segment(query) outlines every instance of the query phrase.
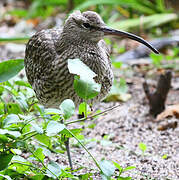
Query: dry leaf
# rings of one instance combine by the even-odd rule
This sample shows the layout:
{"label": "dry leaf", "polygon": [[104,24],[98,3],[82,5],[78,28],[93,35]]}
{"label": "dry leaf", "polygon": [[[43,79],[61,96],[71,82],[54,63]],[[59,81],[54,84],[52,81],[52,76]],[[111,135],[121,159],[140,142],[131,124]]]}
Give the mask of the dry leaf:
{"label": "dry leaf", "polygon": [[157,130],[162,131],[166,130],[171,128],[174,129],[176,128],[178,123],[176,121],[174,122],[169,123],[159,126],[157,129]]}
{"label": "dry leaf", "polygon": [[177,118],[179,118],[179,104],[175,105],[172,105],[167,107],[166,110],[165,110],[157,116],[156,121],[160,121],[164,119],[165,118],[175,116]]}

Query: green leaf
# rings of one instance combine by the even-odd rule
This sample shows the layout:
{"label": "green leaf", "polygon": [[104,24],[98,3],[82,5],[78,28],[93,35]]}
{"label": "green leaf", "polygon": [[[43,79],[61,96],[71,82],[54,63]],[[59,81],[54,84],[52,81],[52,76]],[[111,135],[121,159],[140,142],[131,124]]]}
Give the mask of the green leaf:
{"label": "green leaf", "polygon": [[110,177],[114,174],[115,170],[115,166],[110,162],[106,160],[101,160],[103,161],[100,161],[99,165],[100,165],[102,172],[105,176]]}
{"label": "green leaf", "polygon": [[69,71],[71,74],[75,74],[83,77],[87,79],[90,78],[90,79],[96,76],[96,74],[85,64],[79,59],[68,59],[68,67]]}
{"label": "green leaf", "polygon": [[79,97],[80,97],[86,100],[95,97],[100,91],[101,85],[96,83],[93,78],[97,75],[85,64],[80,60],[78,59],[68,59],[68,68],[70,73],[78,75],[79,76],[75,76],[74,83],[74,87],[75,91]]}
{"label": "green leaf", "polygon": [[129,177],[118,177],[118,179],[116,180],[131,180],[133,178]]}
{"label": "green leaf", "polygon": [[29,88],[32,88],[30,84],[28,82],[22,81],[16,81],[13,83],[17,84],[15,85],[24,86]]}
{"label": "green leaf", "polygon": [[[66,138],[69,138],[73,137],[66,128],[64,129],[59,133],[65,135]],[[77,136],[84,130],[82,129],[71,129],[70,131],[76,136]]]}
{"label": "green leaf", "polygon": [[118,163],[114,162],[113,163],[119,170],[121,173],[123,170],[123,169]]}
{"label": "green leaf", "polygon": [[31,124],[34,130],[40,134],[43,134],[43,129],[37,124],[35,122],[31,122]]}
{"label": "green leaf", "polygon": [[51,147],[52,143],[51,142],[51,138],[50,138],[44,134],[39,134],[34,137],[38,140],[38,141],[42,143],[48,147]]}
{"label": "green leaf", "polygon": [[21,134],[19,131],[11,131],[4,129],[0,129],[0,134],[7,134],[12,136],[16,138],[22,135]]}
{"label": "green leaf", "polygon": [[49,115],[54,114],[62,114],[61,110],[53,108],[47,108],[49,109],[45,109],[45,114],[51,114]]}
{"label": "green leaf", "polygon": [[8,180],[12,180],[10,176],[6,175],[4,175],[0,174],[0,177],[3,177]]}
{"label": "green leaf", "polygon": [[70,99],[67,99],[65,100],[61,103],[60,108],[63,113],[63,115],[65,119],[69,119],[75,112],[75,106],[74,102]]}
{"label": "green leaf", "polygon": [[48,164],[47,169],[47,171],[46,172],[49,177],[54,177],[55,178],[59,176],[60,176],[61,172],[62,173],[61,169],[64,169],[64,167],[53,161],[52,161]]}
{"label": "green leaf", "polygon": [[47,136],[54,136],[64,129],[65,127],[65,125],[57,122],[55,121],[50,121],[47,126],[46,131],[47,132]]}
{"label": "green leaf", "polygon": [[20,73],[18,72],[24,68],[24,60],[22,59],[17,59],[15,60],[11,60],[5,61],[0,63],[0,82],[3,82],[8,80],[13,77],[17,74]]}
{"label": "green leaf", "polygon": [[162,159],[167,159],[168,155],[167,157],[167,154],[164,154],[162,157]]}
{"label": "green leaf", "polygon": [[129,166],[125,168],[122,170],[125,171],[131,170],[137,168],[134,166]]}
{"label": "green leaf", "polygon": [[8,167],[8,165],[10,162],[13,156],[13,154],[9,153],[10,154],[2,153],[0,155],[0,163],[1,161],[0,166],[0,171],[1,171]]}
{"label": "green leaf", "polygon": [[14,114],[10,114],[4,119],[3,123],[4,127],[7,127],[11,125],[12,124],[20,122],[20,120],[18,116],[19,115]]}
{"label": "green leaf", "polygon": [[100,93],[101,85],[96,83],[95,82],[95,81],[91,79],[92,80],[87,79],[89,80],[82,78],[84,77],[79,78],[78,76],[75,76],[74,84],[74,88],[76,92],[78,95],[79,96],[82,98],[86,100],[91,99],[98,95],[99,91]]}
{"label": "green leaf", "polygon": [[38,148],[34,153],[35,156],[43,162],[44,162],[45,155],[43,153],[43,149],[42,148]]}
{"label": "green leaf", "polygon": [[139,143],[139,148],[144,152],[145,152],[147,148],[146,144],[142,143]]}
{"label": "green leaf", "polygon": [[8,137],[6,135],[0,134],[0,143],[4,143],[8,142]]}
{"label": "green leaf", "polygon": [[7,110],[8,114],[22,114],[23,113],[19,104],[15,103],[8,103],[7,106]]}

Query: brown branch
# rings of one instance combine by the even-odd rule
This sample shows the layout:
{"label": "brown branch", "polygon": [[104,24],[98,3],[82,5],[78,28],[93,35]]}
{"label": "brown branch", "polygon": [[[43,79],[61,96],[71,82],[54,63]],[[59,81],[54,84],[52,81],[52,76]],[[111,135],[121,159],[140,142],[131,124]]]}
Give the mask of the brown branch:
{"label": "brown branch", "polygon": [[143,88],[147,98],[149,102],[150,110],[150,114],[151,114],[156,117],[158,114],[162,112],[165,108],[165,103],[167,96],[168,93],[171,86],[171,81],[172,75],[171,71],[167,71],[165,74],[161,74],[159,79],[158,82],[155,92],[150,92],[149,86],[148,86],[147,82],[144,82],[143,84]]}

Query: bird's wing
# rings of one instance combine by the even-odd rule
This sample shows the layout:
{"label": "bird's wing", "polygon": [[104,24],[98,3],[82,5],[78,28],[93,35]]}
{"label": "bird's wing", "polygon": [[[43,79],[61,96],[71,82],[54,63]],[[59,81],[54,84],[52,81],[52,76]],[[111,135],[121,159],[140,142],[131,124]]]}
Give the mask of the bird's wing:
{"label": "bird's wing", "polygon": [[44,73],[48,73],[48,72],[51,68],[52,61],[54,61],[57,57],[56,49],[55,45],[61,33],[61,30],[54,29],[51,29],[47,30],[43,30],[39,32],[38,32],[34,35],[32,37],[27,44],[25,54],[25,58],[24,62],[25,64],[26,74],[30,84],[33,86],[34,80],[35,79],[39,79],[43,77]]}

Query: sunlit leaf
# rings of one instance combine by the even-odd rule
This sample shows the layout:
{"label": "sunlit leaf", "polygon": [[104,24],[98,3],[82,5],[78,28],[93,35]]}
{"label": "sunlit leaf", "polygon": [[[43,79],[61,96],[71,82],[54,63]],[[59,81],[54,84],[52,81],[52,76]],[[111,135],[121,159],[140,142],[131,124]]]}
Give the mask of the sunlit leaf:
{"label": "sunlit leaf", "polygon": [[56,162],[52,161],[48,164],[47,169],[47,171],[46,172],[49,177],[54,177],[55,178],[59,176],[60,176],[61,172],[62,173],[61,169],[64,169],[64,166],[62,166]]}
{"label": "sunlit leaf", "polygon": [[12,60],[4,61],[0,63],[0,82],[3,82],[8,80],[18,74],[20,70],[22,70],[24,67],[24,60],[22,59],[15,59],[17,60]]}
{"label": "sunlit leaf", "polygon": [[86,79],[90,79],[96,76],[96,74],[85,64],[79,59],[68,59],[68,67],[69,71],[71,74],[75,74],[81,76]]}
{"label": "sunlit leaf", "polygon": [[57,134],[65,128],[65,125],[57,122],[55,121],[50,121],[47,126],[46,130],[47,134],[47,136],[53,136]]}
{"label": "sunlit leaf", "polygon": [[45,114],[51,114],[49,115],[54,114],[62,114],[61,110],[59,109],[51,108],[47,108],[49,109],[45,109]]}
{"label": "sunlit leaf", "polygon": [[37,124],[35,122],[31,122],[31,124],[34,130],[40,134],[44,133],[43,132],[43,129]]}
{"label": "sunlit leaf", "polygon": [[43,153],[43,149],[42,148],[38,148],[34,153],[35,156],[43,162],[45,157],[45,155]]}
{"label": "sunlit leaf", "polygon": [[11,131],[4,129],[0,129],[0,134],[5,134],[14,136],[16,138],[22,135],[21,134],[19,131]]}
{"label": "sunlit leaf", "polygon": [[65,100],[61,103],[60,108],[62,110],[63,114],[63,116],[65,119],[69,119],[75,112],[75,106],[74,102],[70,99],[67,99]]}
{"label": "sunlit leaf", "polygon": [[102,172],[105,176],[110,177],[114,174],[115,170],[115,166],[110,162],[106,160],[101,160],[103,161],[100,161],[99,165],[100,165]]}
{"label": "sunlit leaf", "polygon": [[48,147],[51,147],[52,145],[51,140],[52,139],[44,134],[39,134],[35,136],[36,139],[41,143],[42,143]]}
{"label": "sunlit leaf", "polygon": [[70,72],[70,73],[78,75],[79,76],[75,76],[74,81],[74,87],[75,91],[79,97],[80,97],[86,100],[93,98],[100,92],[101,85],[95,82],[93,78],[97,75],[85,64],[80,60],[78,59],[68,59],[68,68]]}
{"label": "sunlit leaf", "polygon": [[4,126],[4,127],[8,127],[10,125],[14,123],[17,123],[21,121],[18,116],[19,115],[13,114],[9,114],[4,120],[3,122]]}

